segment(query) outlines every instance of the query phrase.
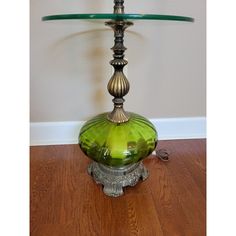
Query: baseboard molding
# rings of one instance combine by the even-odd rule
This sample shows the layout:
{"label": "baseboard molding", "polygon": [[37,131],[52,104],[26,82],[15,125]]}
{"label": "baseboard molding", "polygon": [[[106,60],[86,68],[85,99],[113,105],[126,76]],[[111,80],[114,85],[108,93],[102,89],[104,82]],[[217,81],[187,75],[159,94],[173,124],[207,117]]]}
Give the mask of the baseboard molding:
{"label": "baseboard molding", "polygon": [[[82,126],[85,123],[81,121],[77,122],[48,122],[30,123],[30,146],[45,145],[75,144],[78,143],[78,137],[79,131]],[[206,117],[188,117],[184,118],[172,118],[150,119],[150,120],[155,126],[158,132],[158,136],[159,140],[185,139],[191,139],[206,138]]]}

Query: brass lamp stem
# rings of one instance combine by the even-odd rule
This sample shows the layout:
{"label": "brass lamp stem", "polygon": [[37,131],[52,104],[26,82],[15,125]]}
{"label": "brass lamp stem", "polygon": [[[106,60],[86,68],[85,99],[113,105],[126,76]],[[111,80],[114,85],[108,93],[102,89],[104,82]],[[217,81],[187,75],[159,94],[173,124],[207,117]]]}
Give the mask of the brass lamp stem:
{"label": "brass lamp stem", "polygon": [[124,0],[114,0],[114,5],[115,3],[114,8],[114,14],[124,14],[124,7],[123,3],[124,5]]}
{"label": "brass lamp stem", "polygon": [[[113,29],[114,33],[114,46],[111,48],[114,52],[113,56],[113,60],[110,61],[110,63],[114,68],[114,73],[111,78],[107,86],[109,93],[115,98],[113,99],[114,107],[113,112],[109,113],[107,118],[111,121],[115,123],[123,123],[129,121],[129,114],[124,111],[123,106],[124,101],[123,97],[129,92],[129,83],[126,77],[123,72],[123,68],[128,64],[128,61],[124,59],[124,53],[126,49],[124,45],[124,33],[125,29],[133,24],[132,22],[120,20],[113,20],[105,23],[105,24]],[[124,14],[124,5],[123,7],[124,0],[114,0],[115,5],[114,8],[114,14]]]}

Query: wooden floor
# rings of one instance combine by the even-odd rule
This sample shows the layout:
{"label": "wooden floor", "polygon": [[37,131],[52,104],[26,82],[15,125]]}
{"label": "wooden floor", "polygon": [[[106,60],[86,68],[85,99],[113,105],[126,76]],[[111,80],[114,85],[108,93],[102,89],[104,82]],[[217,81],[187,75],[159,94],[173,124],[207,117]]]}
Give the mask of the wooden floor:
{"label": "wooden floor", "polygon": [[179,140],[177,141],[159,141],[158,148],[167,148],[171,153],[170,162],[162,162],[158,159],[151,156],[144,160],[144,164],[148,168],[150,175],[147,180],[138,184],[134,187],[125,187],[125,194],[118,198],[110,198],[103,194],[101,185],[97,185],[87,173],[87,166],[90,161],[81,151],[78,145],[45,146],[31,147],[31,218],[31,236],[122,236],[138,235],[143,236],[205,236],[206,212],[206,140]]}

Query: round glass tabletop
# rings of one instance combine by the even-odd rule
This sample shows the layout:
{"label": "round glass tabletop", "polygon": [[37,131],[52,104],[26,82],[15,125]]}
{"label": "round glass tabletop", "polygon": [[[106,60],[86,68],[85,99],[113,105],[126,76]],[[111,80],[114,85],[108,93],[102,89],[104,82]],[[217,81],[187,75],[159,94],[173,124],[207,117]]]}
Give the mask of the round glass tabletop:
{"label": "round glass tabletop", "polygon": [[99,14],[69,14],[51,15],[42,17],[43,22],[44,21],[57,20],[71,20],[90,19],[101,19],[120,20],[129,20],[127,19],[134,20],[157,20],[174,21],[178,21],[193,22],[194,20],[193,18],[184,16],[168,15],[147,14],[119,14],[105,13],[101,13]]}

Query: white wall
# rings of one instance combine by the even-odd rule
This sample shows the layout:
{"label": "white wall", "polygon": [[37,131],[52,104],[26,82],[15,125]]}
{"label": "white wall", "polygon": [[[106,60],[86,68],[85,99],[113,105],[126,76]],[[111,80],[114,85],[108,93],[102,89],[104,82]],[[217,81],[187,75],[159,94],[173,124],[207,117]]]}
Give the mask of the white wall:
{"label": "white wall", "polygon": [[[113,34],[111,30],[103,25],[103,21],[90,22],[86,21],[75,21],[41,22],[41,16],[64,13],[74,13],[113,12],[113,0],[58,0],[54,1],[44,0],[31,0],[31,96],[31,122],[66,121],[75,121],[84,120],[93,115],[112,109],[112,98],[107,91],[106,87],[111,74],[112,69],[108,62],[112,59]],[[149,13],[185,15],[196,18],[194,23],[173,22],[135,21],[135,26],[129,28],[125,36],[126,56],[129,60],[128,69],[128,76],[131,86],[130,92],[125,98],[125,109],[141,114],[149,118],[205,116],[206,92],[205,72],[206,68],[205,47],[205,0],[180,0],[176,1],[164,0],[143,0],[137,1],[125,0],[125,13]]]}

